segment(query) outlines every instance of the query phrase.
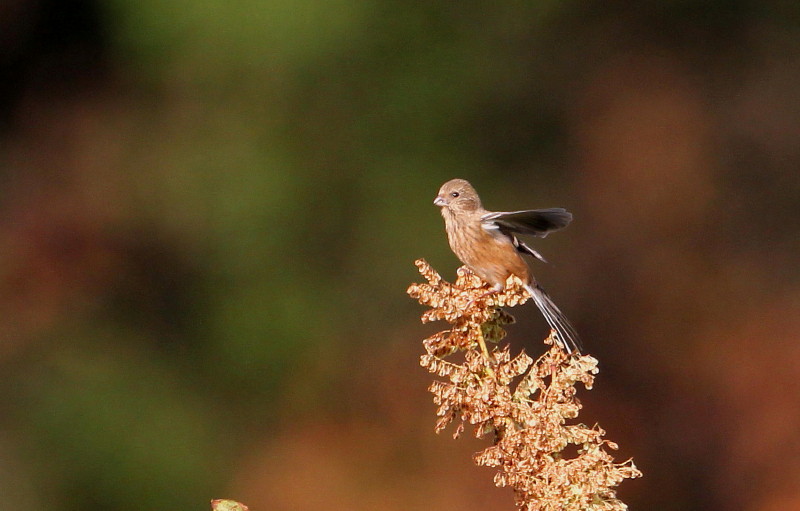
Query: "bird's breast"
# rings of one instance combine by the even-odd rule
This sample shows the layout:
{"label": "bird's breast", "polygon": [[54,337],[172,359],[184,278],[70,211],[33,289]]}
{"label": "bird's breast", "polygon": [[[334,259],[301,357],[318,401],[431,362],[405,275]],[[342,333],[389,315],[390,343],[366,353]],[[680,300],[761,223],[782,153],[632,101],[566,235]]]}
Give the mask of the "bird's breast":
{"label": "bird's breast", "polygon": [[508,277],[513,274],[526,282],[530,282],[530,275],[527,265],[509,239],[501,238],[493,236],[482,227],[479,214],[473,218],[451,214],[447,214],[443,211],[449,243],[451,248],[458,258],[483,280],[494,286],[503,287]]}

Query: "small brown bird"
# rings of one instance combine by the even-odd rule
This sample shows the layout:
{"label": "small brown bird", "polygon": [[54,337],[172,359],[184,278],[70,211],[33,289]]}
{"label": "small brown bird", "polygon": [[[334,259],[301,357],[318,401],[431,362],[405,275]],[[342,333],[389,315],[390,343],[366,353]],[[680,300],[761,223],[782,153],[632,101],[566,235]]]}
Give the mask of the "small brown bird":
{"label": "small brown bird", "polygon": [[575,330],[565,316],[535,280],[521,254],[527,254],[545,262],[540,254],[518,239],[516,235],[521,234],[544,237],[549,233],[566,227],[572,221],[572,214],[562,208],[557,208],[503,212],[490,212],[483,208],[478,194],[468,181],[461,179],[453,179],[443,184],[433,204],[441,207],[450,246],[456,256],[478,276],[493,287],[488,294],[500,292],[504,289],[507,278],[513,274],[523,281],[527,290],[551,327],[557,334],[559,344],[568,353],[580,351],[580,340]]}

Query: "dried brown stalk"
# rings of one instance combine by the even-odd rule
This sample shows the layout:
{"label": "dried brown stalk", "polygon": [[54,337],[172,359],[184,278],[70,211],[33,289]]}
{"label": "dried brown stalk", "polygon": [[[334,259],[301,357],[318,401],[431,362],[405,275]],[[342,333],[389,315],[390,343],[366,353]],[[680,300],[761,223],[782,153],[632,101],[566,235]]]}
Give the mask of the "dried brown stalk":
{"label": "dried brown stalk", "polygon": [[[497,468],[494,484],[513,488],[518,509],[528,511],[626,510],[627,506],[616,498],[615,487],[627,478],[641,477],[632,460],[616,464],[607,450],[616,450],[616,444],[602,438],[606,433],[597,426],[590,428],[582,424],[566,424],[578,416],[581,405],[575,396],[578,381],[588,390],[593,386],[598,361],[589,355],[569,356],[553,342],[552,335],[544,342],[551,348],[535,361],[523,351],[512,357],[509,346],[497,347],[489,352],[484,341],[497,344],[505,335],[503,327],[515,320],[499,307],[522,304],[530,298],[519,280],[511,276],[503,293],[486,296],[487,286],[463,266],[454,284],[447,283],[424,259],[415,262],[427,283],[410,285],[408,294],[430,308],[422,316],[423,323],[442,319],[452,326],[424,340],[425,354],[421,356],[421,365],[444,380],[435,380],[430,387],[437,409],[436,433],[440,432],[456,420],[455,439],[463,432],[466,424],[473,425],[475,437],[493,436],[494,444],[474,455],[476,465]],[[444,360],[455,353],[463,353],[463,362]],[[564,450],[574,444],[575,457],[568,457]]]}

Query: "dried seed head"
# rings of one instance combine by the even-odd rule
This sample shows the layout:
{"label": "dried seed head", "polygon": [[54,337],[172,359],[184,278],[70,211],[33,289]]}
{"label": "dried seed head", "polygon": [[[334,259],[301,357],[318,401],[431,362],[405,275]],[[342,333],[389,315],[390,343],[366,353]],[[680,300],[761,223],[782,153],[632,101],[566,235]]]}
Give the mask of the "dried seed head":
{"label": "dried seed head", "polygon": [[[567,423],[578,416],[581,406],[575,395],[577,382],[589,391],[598,372],[598,361],[589,355],[569,356],[553,342],[552,334],[544,342],[551,348],[535,361],[524,352],[512,357],[509,346],[497,347],[490,353],[477,349],[487,341],[497,343],[505,337],[503,326],[513,323],[513,317],[498,307],[522,304],[529,298],[520,280],[510,276],[503,292],[486,296],[488,286],[465,267],[458,269],[456,283],[448,283],[422,259],[415,263],[427,282],[409,286],[408,294],[430,308],[422,316],[422,322],[444,320],[452,326],[424,340],[425,353],[420,360],[422,366],[445,381],[435,380],[429,389],[438,408],[435,432],[442,432],[451,422],[458,422],[453,437],[462,435],[466,424],[474,425],[476,438],[491,434],[495,443],[473,456],[476,465],[496,468],[495,485],[513,487],[517,508],[528,511],[626,510],[627,506],[616,498],[615,489],[624,479],[641,477],[632,460],[615,464],[607,450],[616,450],[616,444],[603,439],[605,432],[597,426]],[[579,447],[575,458],[565,457],[564,451],[570,444]],[[443,359],[458,352],[465,353],[461,364]]]}

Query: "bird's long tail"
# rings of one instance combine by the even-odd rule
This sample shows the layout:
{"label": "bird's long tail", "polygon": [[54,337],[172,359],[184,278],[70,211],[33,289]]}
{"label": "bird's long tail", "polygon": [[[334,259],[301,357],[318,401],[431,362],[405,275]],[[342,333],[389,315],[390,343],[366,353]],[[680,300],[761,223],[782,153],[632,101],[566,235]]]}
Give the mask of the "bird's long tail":
{"label": "bird's long tail", "polygon": [[533,300],[542,313],[550,327],[557,333],[558,342],[567,353],[580,352],[582,348],[579,336],[574,328],[566,317],[542,288],[536,282],[526,287]]}

